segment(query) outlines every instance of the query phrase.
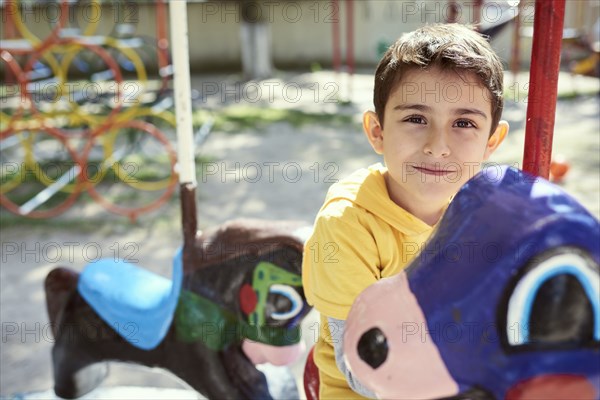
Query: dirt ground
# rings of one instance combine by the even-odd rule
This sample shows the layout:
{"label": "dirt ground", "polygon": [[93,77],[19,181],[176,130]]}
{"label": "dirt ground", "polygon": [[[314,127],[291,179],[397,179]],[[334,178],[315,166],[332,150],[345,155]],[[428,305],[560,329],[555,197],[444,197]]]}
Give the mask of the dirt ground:
{"label": "dirt ground", "polygon": [[[48,272],[57,265],[65,265],[80,271],[90,258],[119,256],[137,260],[141,266],[169,276],[172,255],[181,243],[179,202],[173,201],[158,211],[142,216],[134,225],[124,218],[115,216],[92,204],[76,207],[63,217],[41,223],[25,223],[1,228],[2,264],[0,272],[0,317],[2,325],[0,360],[0,395],[8,398],[17,393],[45,391],[53,387],[50,352],[52,340],[44,303],[43,280]],[[274,123],[259,131],[249,128],[234,134],[213,132],[199,153],[212,157],[199,177],[198,208],[200,229],[239,217],[304,220],[311,223],[331,183],[357,169],[379,161],[362,135],[360,125],[357,121],[341,127],[309,123],[296,127],[284,122]],[[572,167],[561,185],[598,218],[600,214],[600,106],[598,94],[558,101],[553,152],[567,158]],[[324,89],[326,83],[341,81],[339,93],[353,101],[349,105],[329,104],[314,101],[314,97],[293,103],[276,96],[270,106],[345,113],[359,116],[363,110],[370,107],[372,82],[369,75],[355,75],[351,92],[340,78],[327,73],[295,75],[285,78],[306,86],[315,83]],[[490,162],[519,165],[523,151],[526,103],[516,97],[507,101],[504,117],[513,127],[507,139]],[[183,384],[164,372],[114,364],[109,378],[103,385],[108,387],[117,385],[186,388]],[[566,75],[560,79],[563,92],[576,91],[581,87],[599,86],[598,80],[584,81]],[[304,324],[303,337],[308,346],[314,345],[314,332],[310,327],[317,317],[313,312]],[[215,78],[195,77],[194,87],[198,89]],[[303,359],[292,367],[296,376],[300,376],[304,363]],[[210,108],[219,99],[207,98],[205,105]],[[77,219],[93,221],[79,227]]]}

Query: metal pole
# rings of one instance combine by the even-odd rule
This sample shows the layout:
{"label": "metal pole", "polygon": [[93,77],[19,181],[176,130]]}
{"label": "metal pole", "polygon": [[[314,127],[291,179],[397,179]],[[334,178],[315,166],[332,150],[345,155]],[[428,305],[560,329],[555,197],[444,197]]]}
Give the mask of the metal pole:
{"label": "metal pole", "polygon": [[458,10],[456,2],[456,0],[448,0],[448,4],[449,14],[447,14],[447,23],[457,23],[458,15]]}
{"label": "metal pole", "polygon": [[352,98],[353,84],[353,77],[355,65],[354,64],[354,13],[353,0],[346,0],[346,42],[347,50],[346,55],[348,71],[348,99],[351,100]]}
{"label": "metal pole", "polygon": [[192,122],[191,87],[189,65],[189,53],[187,15],[187,1],[177,0],[170,0],[169,5],[172,61],[174,70],[174,94],[176,118],[176,124],[178,147],[178,167],[182,213],[182,225],[184,238],[183,257],[184,268],[190,268],[194,265],[195,255],[194,247],[197,229],[197,221],[195,197],[196,179]]}
{"label": "metal pole", "polygon": [[168,80],[168,58],[169,44],[167,30],[167,7],[166,0],[155,0],[156,8],[156,30],[158,65],[159,76],[161,76],[162,83],[161,92],[166,88]]}
{"label": "metal pole", "polygon": [[478,31],[481,31],[481,27],[479,25],[481,22],[482,16],[482,12],[483,0],[475,0],[473,9],[472,22],[476,27]]}
{"label": "metal pole", "polygon": [[523,164],[523,170],[530,173],[547,179],[549,175],[557,96],[557,89],[561,46],[564,22],[565,0],[536,0],[529,89],[525,137],[525,144]]}
{"label": "metal pole", "polygon": [[340,4],[338,0],[332,0],[333,12],[332,30],[333,52],[333,68],[336,73],[339,72],[341,63],[340,35],[339,28],[340,8]]}
{"label": "metal pole", "polygon": [[523,7],[523,1],[520,1],[515,10],[517,14],[514,20],[512,43],[511,63],[510,66],[513,81],[513,85],[518,85],[518,75],[520,68],[520,40],[521,18],[521,14]]}

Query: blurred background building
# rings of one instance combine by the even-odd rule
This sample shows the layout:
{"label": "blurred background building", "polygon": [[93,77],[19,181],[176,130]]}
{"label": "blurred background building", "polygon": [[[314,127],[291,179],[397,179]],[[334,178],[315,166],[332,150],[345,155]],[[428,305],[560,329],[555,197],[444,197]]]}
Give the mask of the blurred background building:
{"label": "blurred background building", "polygon": [[[384,48],[401,34],[428,23],[441,23],[453,20],[460,23],[480,23],[483,31],[506,24],[505,29],[493,30],[492,43],[502,59],[509,62],[513,45],[515,18],[520,8],[520,50],[522,67],[527,68],[531,46],[531,29],[534,17],[534,2],[513,0],[480,1],[472,0],[407,1],[393,0],[225,0],[221,1],[188,1],[191,67],[193,71],[231,71],[242,70],[242,64],[246,65],[244,70],[248,75],[256,77],[268,75],[271,68],[292,69],[308,68],[316,63],[325,68],[332,67],[334,62],[334,48],[339,45],[344,60],[350,47],[356,67],[370,67],[376,64]],[[72,19],[85,23],[101,16],[95,34],[106,34],[113,32],[115,23],[131,25],[136,35],[156,37],[157,21],[156,3],[149,1],[127,2],[118,0],[98,2],[102,10],[96,10],[93,1],[87,0],[73,3]],[[568,0],[566,4],[565,39],[587,42],[593,40],[592,28],[600,16],[600,3],[595,0]],[[38,37],[46,37],[50,30],[48,21],[55,19],[60,11],[55,1],[23,1],[21,17],[28,29]],[[3,26],[3,39],[7,39],[7,26],[10,16],[6,6],[8,1],[2,0],[0,9]],[[147,67],[156,66],[157,60],[144,60]]]}

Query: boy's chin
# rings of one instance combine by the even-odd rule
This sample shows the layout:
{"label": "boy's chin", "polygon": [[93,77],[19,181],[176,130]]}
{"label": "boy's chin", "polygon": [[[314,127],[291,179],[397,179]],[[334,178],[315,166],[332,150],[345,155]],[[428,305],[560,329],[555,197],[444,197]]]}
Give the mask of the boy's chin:
{"label": "boy's chin", "polygon": [[428,177],[424,182],[421,180],[415,183],[421,193],[426,193],[436,198],[447,198],[452,196],[458,192],[458,190],[467,182],[453,180],[435,179],[431,179]]}
{"label": "boy's chin", "polygon": [[464,183],[449,183],[443,184],[439,183],[428,183],[422,184],[419,191],[419,195],[423,201],[426,201],[429,205],[433,207],[436,205],[440,208],[444,208],[458,191]]}
{"label": "boy's chin", "polygon": [[433,176],[419,176],[413,175],[404,178],[404,181],[394,179],[393,184],[398,186],[394,189],[388,187],[388,189],[397,193],[403,193],[403,198],[406,199],[410,198],[409,203],[403,206],[413,206],[418,203],[423,207],[429,210],[442,209],[446,207],[451,199],[466,182],[464,179],[448,179],[447,177]]}

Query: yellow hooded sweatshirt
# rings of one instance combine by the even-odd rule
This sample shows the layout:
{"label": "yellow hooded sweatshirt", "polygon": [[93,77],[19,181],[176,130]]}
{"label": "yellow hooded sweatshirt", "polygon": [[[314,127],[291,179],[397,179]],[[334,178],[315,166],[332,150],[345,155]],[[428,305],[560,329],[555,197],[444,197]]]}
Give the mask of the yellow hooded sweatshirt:
{"label": "yellow hooded sweatshirt", "polygon": [[313,234],[305,245],[303,260],[303,285],[307,299],[321,314],[318,340],[315,346],[314,359],[319,371],[321,400],[336,399],[359,399],[363,397],[351,390],[343,374],[336,366],[334,350],[327,321],[328,317],[345,320],[355,298],[367,287],[381,278],[391,276],[401,271],[423,247],[433,228],[396,204],[389,197],[384,177],[386,168],[380,164],[375,164],[366,169],[362,169],[330,187],[324,204],[316,217]]}

